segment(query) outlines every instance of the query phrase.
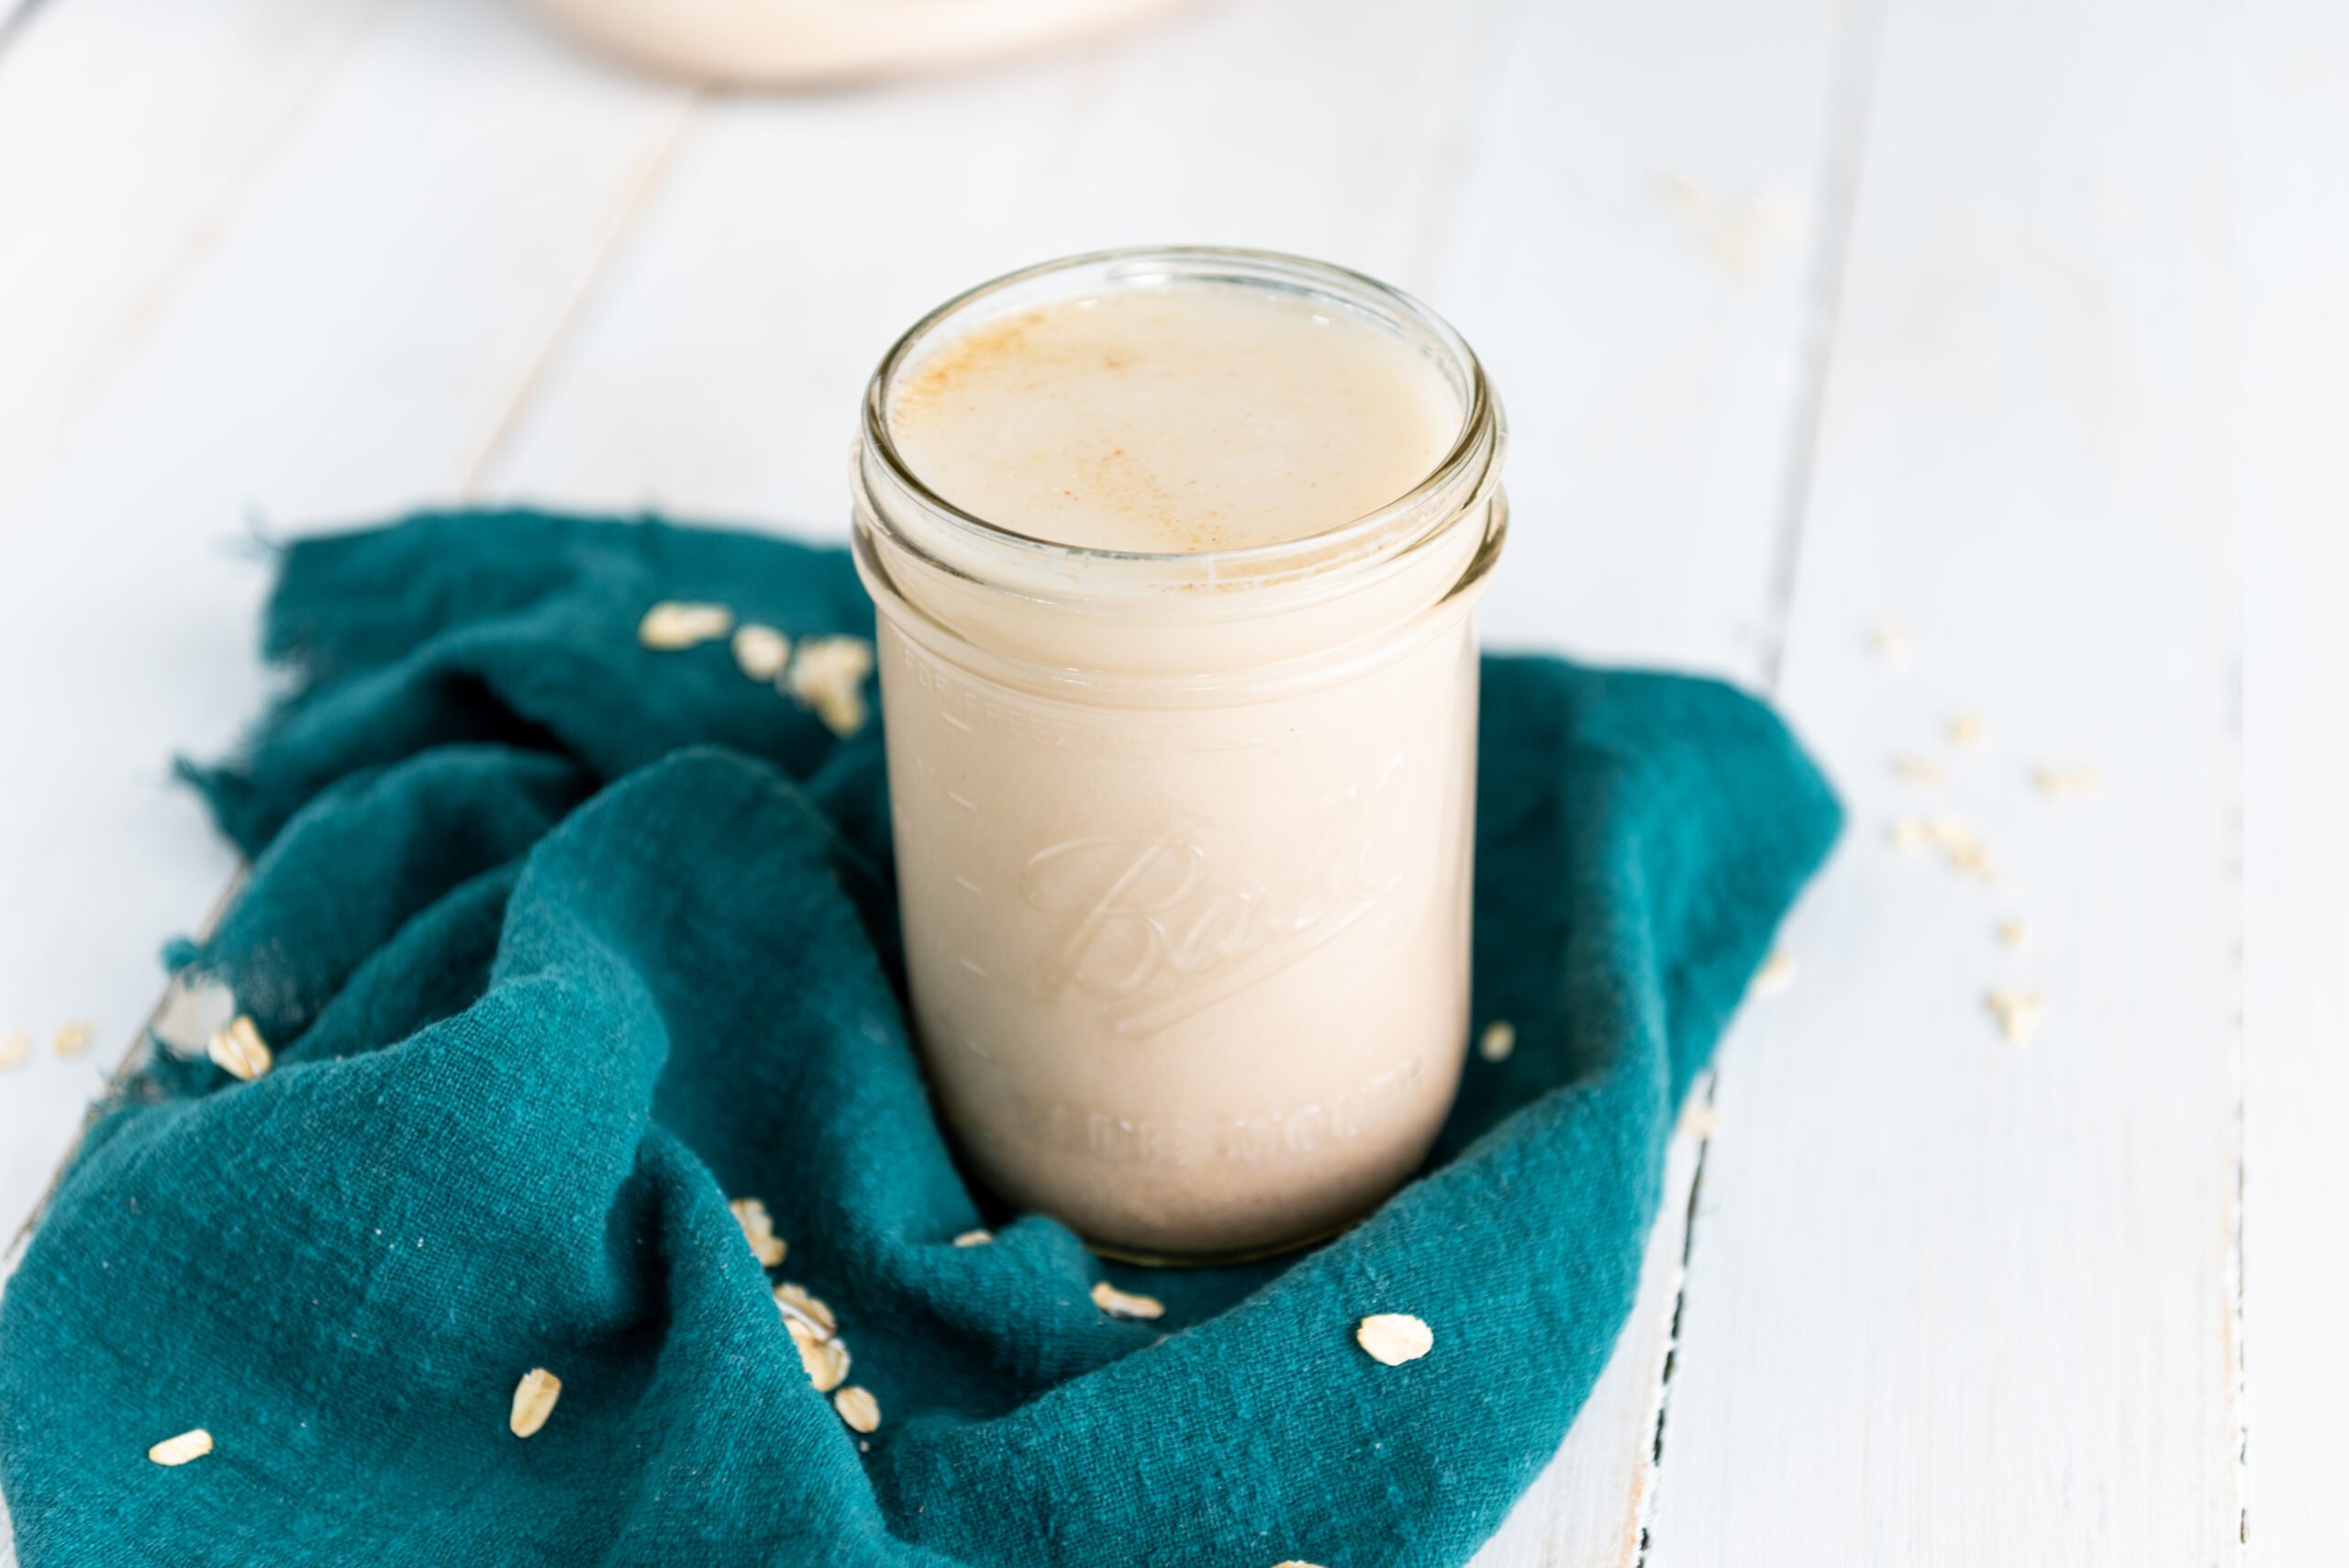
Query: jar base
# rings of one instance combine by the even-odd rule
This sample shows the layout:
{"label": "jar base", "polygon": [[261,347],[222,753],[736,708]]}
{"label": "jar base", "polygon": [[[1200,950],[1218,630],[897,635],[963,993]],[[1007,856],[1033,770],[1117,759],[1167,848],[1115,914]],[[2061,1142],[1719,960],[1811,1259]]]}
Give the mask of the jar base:
{"label": "jar base", "polygon": [[1366,1218],[1366,1214],[1285,1242],[1205,1254],[1162,1254],[1080,1238],[1088,1251],[1108,1261],[1145,1267],[1174,1269],[1200,1269],[1238,1265],[1278,1257],[1314,1247],[1342,1235]]}

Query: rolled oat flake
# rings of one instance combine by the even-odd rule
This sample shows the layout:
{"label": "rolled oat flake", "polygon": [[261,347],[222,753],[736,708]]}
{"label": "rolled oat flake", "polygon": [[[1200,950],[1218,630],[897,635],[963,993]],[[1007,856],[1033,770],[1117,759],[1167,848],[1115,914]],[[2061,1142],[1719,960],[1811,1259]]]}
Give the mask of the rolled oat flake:
{"label": "rolled oat flake", "polygon": [[175,1467],[208,1454],[213,1451],[214,1440],[209,1431],[198,1427],[151,1445],[147,1455],[153,1463],[167,1467]]}
{"label": "rolled oat flake", "polygon": [[851,1355],[843,1340],[836,1336],[820,1336],[816,1329],[796,1318],[785,1317],[785,1326],[812,1385],[820,1393],[829,1393],[841,1385],[851,1368]]}
{"label": "rolled oat flake", "polygon": [[532,1368],[519,1380],[513,1394],[509,1415],[509,1429],[515,1437],[524,1439],[531,1437],[545,1426],[560,1396],[562,1385],[560,1378],[544,1368]]}
{"label": "rolled oat flake", "polygon": [[775,628],[757,623],[741,625],[735,632],[730,644],[737,665],[745,675],[756,680],[772,681],[784,673],[789,663],[791,649],[790,639]]}
{"label": "rolled oat flake", "polygon": [[837,1317],[827,1303],[812,1295],[801,1284],[786,1281],[775,1286],[772,1294],[776,1306],[788,1322],[796,1322],[813,1331],[818,1339],[829,1339],[838,1331]]}
{"label": "rolled oat flake", "polygon": [[852,1429],[860,1433],[872,1433],[880,1423],[880,1411],[876,1398],[862,1386],[852,1385],[841,1389],[833,1397],[834,1407],[842,1420]]}
{"label": "rolled oat flake", "polygon": [[787,1244],[774,1233],[771,1216],[763,1202],[754,1196],[734,1199],[729,1207],[752,1251],[763,1266],[771,1268],[782,1264],[787,1253]]}
{"label": "rolled oat flake", "polygon": [[679,651],[727,636],[734,627],[733,612],[728,606],[708,603],[664,601],[652,606],[639,622],[638,638],[644,648],[658,651]]}
{"label": "rolled oat flake", "polygon": [[1362,1318],[1354,1334],[1358,1344],[1369,1356],[1386,1365],[1395,1366],[1423,1357],[1432,1349],[1432,1331],[1422,1319],[1408,1314],[1375,1314]]}
{"label": "rolled oat flake", "polygon": [[1165,1307],[1159,1299],[1146,1295],[1123,1292],[1105,1281],[1095,1284],[1091,1291],[1091,1297],[1097,1307],[1111,1317],[1132,1319],[1153,1320],[1163,1316]]}
{"label": "rolled oat flake", "polygon": [[206,1052],[213,1062],[238,1079],[250,1083],[268,1073],[273,1066],[273,1056],[250,1015],[239,1015],[226,1028],[210,1036]]}

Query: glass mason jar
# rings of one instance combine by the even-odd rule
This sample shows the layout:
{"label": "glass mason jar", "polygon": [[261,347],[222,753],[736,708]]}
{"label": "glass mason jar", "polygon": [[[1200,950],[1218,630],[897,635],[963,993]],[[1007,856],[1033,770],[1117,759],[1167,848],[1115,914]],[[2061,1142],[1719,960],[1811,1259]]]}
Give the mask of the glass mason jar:
{"label": "glass mason jar", "polygon": [[[1046,263],[975,288],[921,319],[888,351],[869,385],[852,470],[856,563],[879,608],[877,639],[903,927],[916,1031],[937,1098],[972,1167],[1007,1200],[1063,1219],[1100,1251],[1151,1261],[1208,1261],[1264,1253],[1333,1233],[1373,1208],[1419,1163],[1452,1104],[1466,1048],[1478,671],[1471,613],[1504,538],[1503,417],[1473,352],[1442,320],[1401,293],[1341,268],[1280,254],[1204,248],[1111,251]],[[933,493],[898,453],[889,420],[900,382],[935,349],[1005,312],[1108,291],[1197,287],[1273,290],[1388,333],[1437,367],[1458,402],[1457,440],[1414,489],[1376,512],[1287,542],[1194,553],[1135,554],[1072,547],[1015,533]]]}

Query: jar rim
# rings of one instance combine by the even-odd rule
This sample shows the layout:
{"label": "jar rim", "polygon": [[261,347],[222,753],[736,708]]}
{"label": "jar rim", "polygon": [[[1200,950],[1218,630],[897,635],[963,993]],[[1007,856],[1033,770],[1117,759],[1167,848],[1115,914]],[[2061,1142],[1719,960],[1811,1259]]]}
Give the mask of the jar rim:
{"label": "jar rim", "polygon": [[[860,427],[862,452],[878,462],[892,485],[973,543],[1062,567],[1142,570],[1175,566],[1210,580],[1232,581],[1284,576],[1283,567],[1310,563],[1325,570],[1354,556],[1358,548],[1386,539],[1398,523],[1460,482],[1464,471],[1479,464],[1497,473],[1503,420],[1480,361],[1451,323],[1411,295],[1364,273],[1326,261],[1272,250],[1204,245],[1149,245],[1097,250],[1048,260],[999,275],[957,294],[923,316],[892,342],[866,385]],[[968,511],[931,487],[899,451],[890,428],[889,406],[897,377],[916,348],[947,320],[1030,283],[1062,273],[1101,269],[1134,268],[1135,280],[1184,278],[1288,287],[1378,309],[1431,338],[1450,359],[1464,393],[1459,430],[1452,445],[1424,477],[1400,496],[1373,510],[1294,539],[1201,551],[1139,551],[1099,549],[1032,536]],[[1449,506],[1437,523],[1448,523],[1459,509]]]}

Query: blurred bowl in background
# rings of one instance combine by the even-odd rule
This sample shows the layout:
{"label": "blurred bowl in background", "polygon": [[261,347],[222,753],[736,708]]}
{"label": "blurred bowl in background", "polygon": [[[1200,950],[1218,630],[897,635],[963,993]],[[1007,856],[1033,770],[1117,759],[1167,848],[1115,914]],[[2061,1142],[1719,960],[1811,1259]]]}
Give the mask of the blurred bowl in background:
{"label": "blurred bowl in background", "polygon": [[538,8],[606,50],[658,72],[692,80],[747,85],[819,85],[951,69],[1107,31],[1190,0],[535,0]]}

